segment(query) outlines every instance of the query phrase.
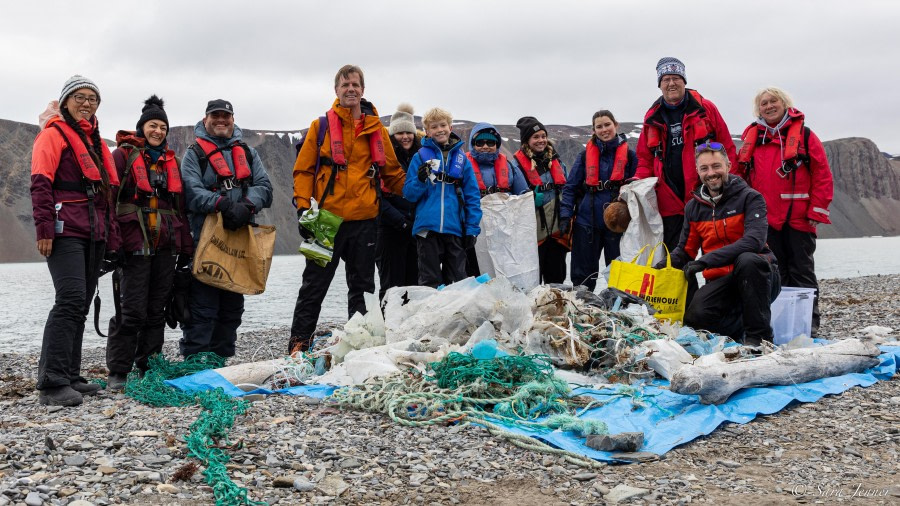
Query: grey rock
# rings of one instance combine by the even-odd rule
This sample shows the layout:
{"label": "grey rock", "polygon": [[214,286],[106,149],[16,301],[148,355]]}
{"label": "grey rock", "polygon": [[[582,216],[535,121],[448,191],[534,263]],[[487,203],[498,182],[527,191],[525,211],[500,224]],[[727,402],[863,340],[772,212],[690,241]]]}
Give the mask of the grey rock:
{"label": "grey rock", "polygon": [[67,466],[71,466],[76,467],[82,466],[87,462],[84,456],[75,454],[77,455],[67,456],[63,458],[64,462]]}
{"label": "grey rock", "polygon": [[624,484],[617,485],[603,497],[610,503],[618,503],[629,499],[643,496],[649,494],[650,490],[648,489],[632,487]]}
{"label": "grey rock", "polygon": [[16,482],[16,486],[22,487],[26,487],[31,485],[33,481],[28,477],[21,477],[23,478],[19,478]]}
{"label": "grey rock", "polygon": [[343,460],[339,463],[339,467],[343,469],[352,469],[357,468],[362,466],[362,463],[358,459],[352,458],[348,458]]}
{"label": "grey rock", "polygon": [[743,465],[735,461],[729,460],[718,460],[716,463],[725,467],[734,469],[742,466]]}
{"label": "grey rock", "polygon": [[587,472],[583,472],[585,473],[578,473],[571,477],[574,479],[580,481],[589,481],[594,479],[597,477],[597,473]]}
{"label": "grey rock", "polygon": [[644,437],[643,432],[622,432],[624,433],[600,435],[589,435],[586,441],[586,445],[591,448],[602,451],[636,452],[643,445]]}
{"label": "grey rock", "polygon": [[44,501],[37,492],[29,492],[24,501],[27,506],[43,506]]}
{"label": "grey rock", "polygon": [[293,488],[301,492],[308,492],[313,490],[316,488],[316,484],[309,481],[303,477],[299,477],[293,481]]}

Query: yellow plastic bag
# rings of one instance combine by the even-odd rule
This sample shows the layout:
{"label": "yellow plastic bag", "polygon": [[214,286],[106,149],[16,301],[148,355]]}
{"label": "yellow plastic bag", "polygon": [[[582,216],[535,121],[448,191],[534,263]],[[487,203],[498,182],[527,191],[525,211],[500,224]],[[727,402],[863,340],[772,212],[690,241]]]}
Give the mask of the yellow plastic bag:
{"label": "yellow plastic bag", "polygon": [[[654,316],[662,320],[682,321],[685,309],[688,284],[682,270],[671,267],[671,258],[666,247],[666,267],[662,269],[653,269],[654,253],[650,254],[646,265],[637,264],[637,260],[649,245],[645,245],[630,262],[624,262],[617,260],[612,261],[608,286],[641,297],[658,311]],[[654,245],[653,252],[657,249]]]}

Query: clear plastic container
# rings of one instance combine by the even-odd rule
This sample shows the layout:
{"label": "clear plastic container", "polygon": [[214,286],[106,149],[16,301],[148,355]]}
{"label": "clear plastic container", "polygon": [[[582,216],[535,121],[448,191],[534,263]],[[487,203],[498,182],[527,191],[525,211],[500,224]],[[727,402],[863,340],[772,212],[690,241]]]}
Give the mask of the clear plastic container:
{"label": "clear plastic container", "polygon": [[810,336],[813,303],[815,294],[815,288],[783,287],[778,297],[771,305],[771,323],[774,334],[774,344],[778,345],[785,344],[800,335]]}

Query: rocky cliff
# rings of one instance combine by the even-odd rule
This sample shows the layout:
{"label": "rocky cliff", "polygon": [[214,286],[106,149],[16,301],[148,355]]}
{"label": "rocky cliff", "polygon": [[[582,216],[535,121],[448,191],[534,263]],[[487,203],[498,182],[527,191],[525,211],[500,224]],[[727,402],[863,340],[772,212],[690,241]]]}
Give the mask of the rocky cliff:
{"label": "rocky cliff", "polygon": [[[900,161],[887,159],[870,140],[858,138],[849,138],[824,142],[835,180],[835,198],[831,208],[833,225],[820,227],[820,237],[825,238],[900,234],[900,179]],[[16,262],[41,260],[36,251],[29,190],[31,149],[38,127],[30,124],[0,120],[0,252],[0,262]],[[292,204],[292,170],[295,153],[294,145],[301,137],[303,132],[280,132],[244,130],[245,141],[258,150],[268,169],[275,190],[274,207],[263,212],[259,222],[277,225],[276,254],[294,253],[300,241]],[[570,166],[589,138],[591,128],[559,125],[546,125],[564,163]],[[193,140],[193,127],[172,127],[169,137],[170,146],[180,155]],[[512,125],[499,125],[498,129],[504,139],[504,151],[510,156],[519,146],[519,130]],[[474,123],[466,121],[456,121],[453,130],[466,141]],[[621,127],[633,146],[639,134],[639,124],[622,123]],[[103,132],[110,138],[115,132]]]}

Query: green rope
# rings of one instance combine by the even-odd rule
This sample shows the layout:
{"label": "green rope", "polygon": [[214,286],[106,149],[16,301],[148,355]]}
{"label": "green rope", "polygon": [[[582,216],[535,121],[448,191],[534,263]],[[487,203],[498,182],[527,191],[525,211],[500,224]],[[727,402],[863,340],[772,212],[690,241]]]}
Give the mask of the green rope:
{"label": "green rope", "polygon": [[467,385],[479,380],[489,385],[496,385],[507,388],[517,387],[535,380],[542,380],[553,376],[553,368],[549,357],[542,355],[518,356],[507,356],[486,360],[479,359],[470,355],[454,352],[450,352],[443,360],[429,364],[435,375],[428,378],[434,380],[440,388],[455,389],[462,385]]}
{"label": "green rope", "polygon": [[237,485],[228,477],[226,465],[231,459],[220,446],[230,446],[226,436],[234,424],[236,416],[244,413],[249,405],[246,401],[239,400],[225,394],[221,388],[200,392],[186,393],[168,386],[163,382],[209,369],[218,368],[225,366],[225,359],[213,353],[201,353],[189,357],[181,362],[168,361],[161,353],[149,358],[149,369],[141,378],[136,372],[130,373],[125,389],[126,394],[138,401],[156,407],[182,407],[198,404],[204,409],[191,425],[185,438],[188,449],[188,456],[199,459],[205,467],[204,474],[207,484],[212,487],[217,506],[247,505],[265,505],[268,503],[249,500],[247,489]]}

